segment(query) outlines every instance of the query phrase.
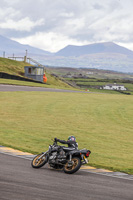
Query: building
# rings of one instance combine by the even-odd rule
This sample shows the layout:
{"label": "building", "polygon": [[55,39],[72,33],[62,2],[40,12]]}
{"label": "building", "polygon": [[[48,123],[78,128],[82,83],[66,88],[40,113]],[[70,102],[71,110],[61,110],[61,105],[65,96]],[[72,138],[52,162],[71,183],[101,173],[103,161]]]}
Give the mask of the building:
{"label": "building", "polygon": [[125,85],[119,85],[115,83],[113,84],[108,84],[104,86],[101,86],[100,89],[113,90],[123,90],[121,91],[128,90],[123,86]]}
{"label": "building", "polygon": [[85,74],[89,75],[93,75],[95,73],[90,71]]}
{"label": "building", "polygon": [[33,79],[37,81],[43,82],[44,68],[45,67],[31,66],[25,66],[24,68],[25,72],[25,76],[29,78]]}

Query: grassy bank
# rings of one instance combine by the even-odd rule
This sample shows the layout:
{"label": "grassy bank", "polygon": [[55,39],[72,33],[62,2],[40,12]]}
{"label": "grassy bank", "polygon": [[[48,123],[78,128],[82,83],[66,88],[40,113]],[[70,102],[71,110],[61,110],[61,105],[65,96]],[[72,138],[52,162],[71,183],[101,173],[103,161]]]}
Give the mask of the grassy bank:
{"label": "grassy bank", "polygon": [[[24,81],[18,81],[10,79],[0,79],[0,83],[7,84],[23,85],[32,86],[44,87],[61,88],[65,88],[69,89],[73,88],[64,82],[55,77],[51,76],[51,74],[46,71],[47,80],[47,84],[41,84],[32,82]],[[32,66],[28,63],[22,62],[0,57],[0,72],[4,72],[9,74],[21,76],[23,77],[24,75],[24,66]]]}
{"label": "grassy bank", "polygon": [[37,153],[47,150],[48,145],[52,143],[51,139],[55,137],[66,140],[69,135],[75,135],[79,144],[79,148],[89,148],[92,152],[89,165],[115,170],[127,172],[133,174],[133,125],[132,121],[133,117],[133,96],[106,94],[88,94],[72,93],[28,92],[0,92],[0,122],[1,126],[0,133],[0,144],[13,147],[22,150]]}
{"label": "grassy bank", "polygon": [[20,75],[24,74],[24,66],[31,66],[30,64],[23,62],[18,61],[5,58],[1,58],[0,56],[0,72],[3,72],[16,75]]}

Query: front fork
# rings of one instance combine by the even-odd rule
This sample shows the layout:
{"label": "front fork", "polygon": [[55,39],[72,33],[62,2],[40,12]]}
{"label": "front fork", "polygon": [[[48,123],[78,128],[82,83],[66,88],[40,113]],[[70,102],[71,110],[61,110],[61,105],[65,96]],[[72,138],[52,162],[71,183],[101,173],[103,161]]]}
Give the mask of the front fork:
{"label": "front fork", "polygon": [[42,157],[48,153],[48,151],[44,152],[42,152],[42,154],[40,156],[37,160],[41,159]]}

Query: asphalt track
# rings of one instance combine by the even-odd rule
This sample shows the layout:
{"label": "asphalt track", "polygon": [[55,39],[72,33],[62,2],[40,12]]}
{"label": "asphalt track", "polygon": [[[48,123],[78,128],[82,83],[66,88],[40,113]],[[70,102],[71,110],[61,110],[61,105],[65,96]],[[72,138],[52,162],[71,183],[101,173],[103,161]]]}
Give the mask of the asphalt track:
{"label": "asphalt track", "polygon": [[15,85],[8,85],[0,84],[0,91],[34,91],[47,92],[45,91],[52,92],[64,92],[79,93],[89,93],[85,91],[83,91],[70,90],[58,89],[51,88],[37,87],[21,86]]}
{"label": "asphalt track", "polygon": [[111,177],[101,175],[97,174],[93,174],[88,172],[80,171],[72,175],[68,175],[61,171],[52,170],[45,166],[39,169],[35,169],[31,167],[31,162],[30,160],[12,156],[0,153],[0,200],[133,200],[133,181],[129,180]]}

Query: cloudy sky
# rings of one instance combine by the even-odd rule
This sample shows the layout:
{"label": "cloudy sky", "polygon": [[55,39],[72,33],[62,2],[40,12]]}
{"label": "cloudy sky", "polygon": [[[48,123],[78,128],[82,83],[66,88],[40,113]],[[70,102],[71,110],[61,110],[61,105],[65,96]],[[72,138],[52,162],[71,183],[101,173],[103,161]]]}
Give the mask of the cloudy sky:
{"label": "cloudy sky", "polygon": [[111,41],[128,48],[133,50],[133,0],[25,0],[0,0],[0,35],[13,39],[23,44],[28,44],[32,46],[40,48],[44,50],[55,52],[68,45],[82,45],[94,43],[99,42],[106,42]]}

